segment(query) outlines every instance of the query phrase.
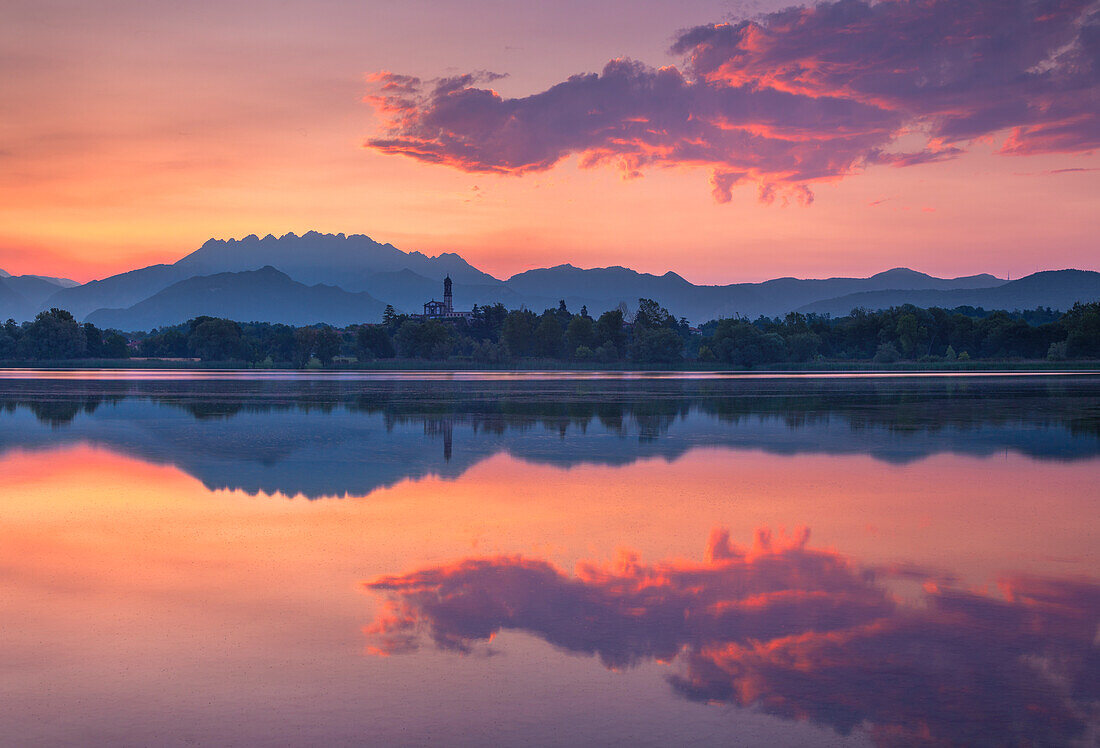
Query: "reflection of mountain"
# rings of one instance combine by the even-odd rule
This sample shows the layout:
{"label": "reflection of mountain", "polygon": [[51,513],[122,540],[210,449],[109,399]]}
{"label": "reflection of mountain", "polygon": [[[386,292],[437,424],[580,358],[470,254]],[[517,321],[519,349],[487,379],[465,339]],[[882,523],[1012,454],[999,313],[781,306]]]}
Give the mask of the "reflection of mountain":
{"label": "reflection of mountain", "polygon": [[651,457],[675,458],[698,446],[764,450],[776,454],[866,454],[885,461],[905,462],[944,452],[985,456],[1011,450],[1039,459],[1080,459],[1100,456],[1100,418],[1095,397],[1098,377],[1058,378],[763,380],[705,381],[676,380],[510,381],[472,382],[414,381],[71,382],[5,381],[0,389],[0,452],[90,443],[155,463],[176,465],[211,487],[318,497],[366,494],[404,479],[435,475],[453,478],[494,454],[505,452],[527,461],[565,466],[584,464],[620,465]]}
{"label": "reflection of mountain", "polygon": [[[712,535],[705,563],[675,561],[649,565],[628,554],[611,567],[580,563],[573,577],[540,560],[511,556],[475,558],[368,582],[367,588],[388,598],[387,606],[366,630],[373,653],[398,654],[416,650],[425,636],[441,648],[465,652],[484,645],[500,630],[527,631],[568,652],[598,656],[606,666],[620,669],[659,658],[678,668],[668,681],[686,699],[751,707],[782,718],[814,722],[845,734],[863,728],[880,745],[1063,745],[1100,728],[1100,659],[1095,638],[1100,619],[1100,584],[1087,580],[1003,579],[1002,596],[956,589],[948,579],[918,570],[869,570],[834,552],[808,549],[806,534],[792,541],[774,541],[769,533],[760,531],[752,549],[734,547],[725,532]],[[889,585],[924,586],[918,603],[905,603],[889,592]]]}

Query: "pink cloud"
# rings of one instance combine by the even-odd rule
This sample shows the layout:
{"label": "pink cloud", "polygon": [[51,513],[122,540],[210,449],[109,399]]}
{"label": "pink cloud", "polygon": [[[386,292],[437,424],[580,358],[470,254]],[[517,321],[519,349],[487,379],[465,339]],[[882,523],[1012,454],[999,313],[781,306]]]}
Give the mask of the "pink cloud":
{"label": "pink cloud", "polygon": [[[521,98],[506,98],[482,85],[498,77],[484,72],[427,82],[387,72],[374,76],[370,101],[383,116],[383,133],[366,141],[368,148],[469,171],[519,175],[546,170],[573,154],[587,167],[613,165],[631,178],[648,168],[678,166],[709,168],[714,199],[726,203],[740,183],[757,182],[759,199],[812,202],[809,183],[846,177],[871,164],[889,163],[901,167],[958,157],[969,143],[1009,130],[1001,153],[1085,152],[1100,143],[1100,89],[1096,59],[1100,59],[1100,17],[1095,0],[839,0],[772,13],[754,21],[703,26],[681,33],[671,50],[685,60],[680,67],[653,68],[632,60],[611,60],[599,74],[576,75],[542,92]],[[894,153],[890,149],[901,134],[924,134],[927,144],[913,153]]]}

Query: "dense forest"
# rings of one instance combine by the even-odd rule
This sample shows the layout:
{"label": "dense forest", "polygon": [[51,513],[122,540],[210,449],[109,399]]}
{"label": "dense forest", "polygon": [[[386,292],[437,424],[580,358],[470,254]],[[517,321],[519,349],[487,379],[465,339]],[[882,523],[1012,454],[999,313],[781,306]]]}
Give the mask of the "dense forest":
{"label": "dense forest", "polygon": [[707,364],[737,367],[809,363],[816,361],[877,363],[1023,359],[1058,360],[1100,358],[1100,303],[1078,304],[1064,314],[1043,308],[1025,312],[986,311],[969,307],[923,309],[908,305],[875,312],[856,309],[845,318],[792,313],[782,318],[721,319],[693,328],[651,299],[641,299],[634,314],[622,308],[591,317],[585,308],[574,314],[563,303],[540,314],[527,310],[508,310],[501,304],[473,309],[472,319],[438,320],[401,315],[388,306],[381,323],[336,328],[324,325],[304,327],[200,317],[179,325],[131,335],[99,329],[89,323],[80,324],[69,312],[57,309],[41,312],[33,321],[18,325],[10,320],[0,328],[0,361],[48,361],[90,359],[195,359],[263,367],[321,367],[367,363],[380,359],[425,360],[489,366],[555,362],[584,366]]}

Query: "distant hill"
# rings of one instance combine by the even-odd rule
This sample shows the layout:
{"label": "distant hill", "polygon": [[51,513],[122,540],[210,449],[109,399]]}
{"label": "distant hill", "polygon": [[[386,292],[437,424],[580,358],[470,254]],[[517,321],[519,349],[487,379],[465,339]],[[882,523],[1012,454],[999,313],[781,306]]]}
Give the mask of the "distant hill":
{"label": "distant hill", "polygon": [[[80,285],[79,282],[66,278],[60,278],[48,276],[36,275],[15,276],[15,277],[36,278],[49,282],[57,286],[64,287],[70,287]],[[13,277],[14,276],[0,268],[0,279]]]}
{"label": "distant hill", "polygon": [[782,315],[807,303],[857,292],[887,289],[948,289],[993,287],[1005,282],[988,274],[949,279],[942,279],[904,268],[896,268],[865,278],[834,278],[815,280],[783,278],[757,283],[743,283],[718,286],[694,285],[671,271],[660,276],[641,273],[622,267],[580,269],[568,264],[551,268],[528,271],[509,278],[505,285],[523,295],[566,299],[572,309],[577,307],[570,299],[588,304],[590,312],[595,313],[616,306],[620,301],[635,307],[639,297],[654,298],[677,316],[684,316],[694,322],[738,315],[750,318]]}
{"label": "distant hill", "polygon": [[75,283],[67,280],[31,275],[15,276],[5,273],[0,278],[0,321],[11,319],[22,321],[33,317],[47,299],[64,288],[63,283]]}
{"label": "distant hill", "polygon": [[13,289],[9,283],[11,277],[6,275],[0,278],[0,322],[11,318],[20,321],[25,320],[34,308],[23,296]]}
{"label": "distant hill", "polygon": [[126,272],[100,280],[91,281],[77,287],[60,289],[40,305],[45,308],[54,307],[66,309],[82,320],[93,311],[103,308],[126,308],[150,297],[173,284],[194,276],[194,272],[171,265],[160,264]]}
{"label": "distant hill", "polygon": [[100,309],[88,315],[87,320],[102,328],[111,328],[129,331],[144,330],[181,323],[198,316],[207,315],[243,321],[261,321],[303,325],[325,322],[341,326],[380,319],[385,305],[367,293],[351,293],[337,287],[321,284],[310,286],[297,282],[275,268],[268,266],[258,270],[193,277],[176,283],[127,309]]}
{"label": "distant hill", "polygon": [[31,275],[7,276],[2,280],[6,285],[18,293],[33,306],[36,307],[66,286],[60,284],[60,279],[55,279]]}
{"label": "distant hill", "polygon": [[67,288],[75,287],[81,285],[80,282],[67,278],[38,275],[26,275],[20,277],[30,278],[34,278],[46,281],[56,286]]}
{"label": "distant hill", "polygon": [[888,290],[850,294],[804,305],[797,310],[803,312],[827,313],[836,316],[848,315],[853,308],[861,307],[872,311],[907,304],[923,307],[944,307],[973,306],[988,309],[1020,310],[1047,307],[1065,311],[1078,301],[1087,302],[1100,300],[1100,273],[1080,270],[1061,270],[1040,272],[991,288],[979,288],[948,290]]}

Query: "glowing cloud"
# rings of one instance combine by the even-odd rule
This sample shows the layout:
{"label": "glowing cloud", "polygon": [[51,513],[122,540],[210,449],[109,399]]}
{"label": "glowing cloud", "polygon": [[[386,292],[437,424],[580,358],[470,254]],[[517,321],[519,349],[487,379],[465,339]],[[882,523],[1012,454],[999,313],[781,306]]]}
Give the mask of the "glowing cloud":
{"label": "glowing cloud", "polygon": [[[900,167],[957,157],[970,142],[1008,131],[1001,153],[1085,152],[1100,144],[1100,4],[1093,0],[839,0],[772,13],[757,20],[697,27],[680,34],[671,51],[685,59],[682,67],[653,68],[632,60],[612,59],[599,74],[576,75],[540,93],[512,100],[480,85],[500,76],[480,73],[429,81],[385,72],[371,77],[375,90],[367,98],[383,117],[384,133],[367,141],[368,148],[469,171],[520,175],[547,170],[570,155],[579,155],[582,167],[616,164],[626,177],[637,177],[647,167],[693,166],[711,168],[712,195],[720,202],[730,201],[732,188],[746,182],[757,182],[760,200],[813,201],[807,183],[845,177],[868,165],[888,163]],[[889,150],[904,135],[924,140],[919,150],[901,153]]]}

